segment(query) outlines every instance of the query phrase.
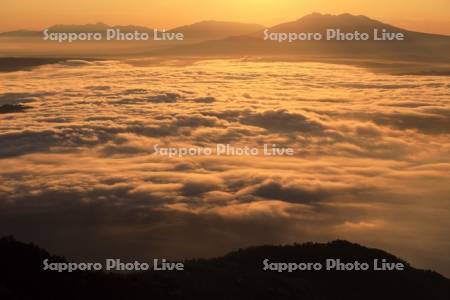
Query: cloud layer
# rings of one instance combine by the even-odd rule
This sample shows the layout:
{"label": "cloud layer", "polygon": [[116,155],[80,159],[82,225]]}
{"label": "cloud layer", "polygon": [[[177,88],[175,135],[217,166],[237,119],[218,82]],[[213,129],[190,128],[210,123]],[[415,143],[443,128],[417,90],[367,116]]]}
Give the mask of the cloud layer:
{"label": "cloud layer", "polygon": [[[108,61],[46,66],[27,72],[0,74],[0,105],[26,103],[30,108],[23,112],[0,114],[0,233],[12,233],[23,239],[34,241],[57,252],[78,258],[98,258],[108,256],[130,258],[211,256],[245,245],[345,238],[393,251],[419,265],[450,273],[449,249],[450,181],[450,78],[444,77],[394,76],[370,73],[359,68],[311,63],[269,63],[231,60],[200,62],[188,65],[134,67],[120,62]],[[294,148],[296,154],[291,157],[256,157],[196,156],[180,158],[155,155],[154,145],[173,147],[214,147],[218,143],[229,143],[238,146],[261,147],[265,144]]]}

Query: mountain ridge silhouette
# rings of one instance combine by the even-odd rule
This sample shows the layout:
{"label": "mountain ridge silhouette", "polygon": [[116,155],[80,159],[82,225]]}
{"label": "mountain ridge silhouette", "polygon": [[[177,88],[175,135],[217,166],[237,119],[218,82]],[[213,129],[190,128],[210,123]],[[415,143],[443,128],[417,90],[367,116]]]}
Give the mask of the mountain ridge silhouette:
{"label": "mountain ridge silhouette", "polygon": [[263,33],[266,29],[246,35],[231,37],[218,41],[207,41],[197,44],[175,47],[170,54],[181,53],[191,54],[195,52],[201,55],[215,55],[223,53],[223,49],[240,54],[285,54],[314,53],[350,52],[349,57],[359,54],[391,52],[397,52],[398,56],[406,53],[424,56],[431,54],[449,58],[447,48],[450,44],[450,36],[415,32],[397,27],[360,15],[343,14],[337,15],[313,13],[291,22],[286,22],[267,28],[268,32],[283,33],[323,33],[328,29],[339,29],[343,32],[351,32],[355,31],[371,33],[375,29],[383,29],[405,34],[405,41],[375,41],[371,39],[367,41],[329,41],[325,40],[313,41],[298,41],[290,43],[281,43],[277,41],[265,41]]}
{"label": "mountain ridge silhouette", "polygon": [[[450,36],[416,32],[389,25],[362,15],[343,14],[337,15],[313,13],[291,22],[286,22],[267,28],[254,24],[212,21],[204,21],[171,29],[184,31],[186,39],[182,41],[106,42],[74,42],[72,46],[23,38],[12,39],[14,44],[23,42],[27,47],[21,47],[19,52],[5,49],[4,57],[44,57],[113,58],[134,57],[183,60],[240,58],[275,61],[308,61],[352,65],[392,74],[401,75],[448,76],[450,72]],[[348,30],[371,31],[375,28],[405,34],[405,41],[375,41],[371,39],[364,41],[339,41],[331,40],[280,42],[272,40],[264,40],[264,30],[287,32],[323,32],[327,26],[342,27],[342,31]],[[136,27],[130,26],[121,27],[126,31]],[[35,47],[29,49],[28,45],[35,43]],[[30,32],[22,31],[24,35],[29,36]],[[18,69],[13,65],[7,69]],[[213,28],[220,29],[227,28],[214,32]],[[97,23],[100,27],[107,24]]]}
{"label": "mountain ridge silhouette", "polygon": [[209,259],[194,259],[185,261],[185,271],[169,272],[151,271],[127,274],[79,271],[71,273],[61,273],[42,270],[42,260],[49,259],[53,262],[68,262],[65,258],[52,255],[35,245],[19,242],[11,237],[0,238],[0,299],[16,299],[149,299],[200,299],[285,299],[378,299],[382,297],[386,299],[447,299],[450,295],[450,280],[435,272],[416,269],[407,264],[405,271],[392,272],[320,271],[282,273],[263,270],[262,259],[269,258],[273,261],[312,261],[326,257],[339,258],[343,261],[362,260],[369,260],[374,257],[403,262],[391,254],[381,250],[368,248],[345,241],[335,241],[328,243],[308,243],[283,246],[260,246],[237,250],[221,257]]}
{"label": "mountain ridge silhouette", "polygon": [[[254,32],[267,28],[273,30],[279,28],[285,28],[291,25],[297,25],[306,22],[311,22],[320,21],[324,25],[338,25],[341,20],[353,21],[347,25],[355,26],[355,21],[370,23],[373,25],[382,25],[388,28],[408,32],[413,32],[427,35],[431,35],[443,37],[450,37],[449,35],[445,35],[432,33],[420,32],[405,29],[382,22],[364,15],[355,15],[348,13],[344,13],[337,15],[313,12],[293,21],[284,22],[271,26],[265,26],[260,24],[254,23],[227,21],[209,20],[198,21],[191,24],[181,25],[174,28],[164,28],[172,32],[183,31],[187,29],[206,29],[202,26],[220,27],[218,26],[231,27],[243,26],[249,30],[254,29]],[[108,28],[131,29],[136,28],[136,30],[149,31],[153,30],[151,27],[130,24],[128,25],[109,25],[103,22],[98,22],[94,24],[90,23],[86,24],[56,24],[48,27],[49,31],[60,32],[65,32],[69,31],[78,32],[94,32],[98,30],[105,30]],[[42,30],[33,30],[22,29],[0,32],[0,36],[30,36],[34,34],[42,35]],[[252,31],[247,33],[241,33],[240,35],[252,34]],[[341,28],[345,30],[349,28]]]}
{"label": "mountain ridge silhouette", "polygon": [[[179,32],[187,35],[188,38],[199,38],[204,39],[209,37],[216,39],[224,38],[229,36],[238,35],[243,35],[255,32],[265,27],[259,24],[239,22],[207,20],[209,21],[201,21],[186,25],[180,26],[173,28],[157,28],[161,30],[165,29],[170,32]],[[76,32],[74,33],[89,32],[95,33],[98,32],[106,32],[107,29],[118,29],[125,33],[137,31],[149,33],[153,32],[153,28],[136,25],[109,25],[102,22],[98,22],[94,24],[56,24],[47,28],[49,32],[62,33]],[[38,37],[42,36],[42,30],[12,30],[14,31],[0,32],[0,37]]]}

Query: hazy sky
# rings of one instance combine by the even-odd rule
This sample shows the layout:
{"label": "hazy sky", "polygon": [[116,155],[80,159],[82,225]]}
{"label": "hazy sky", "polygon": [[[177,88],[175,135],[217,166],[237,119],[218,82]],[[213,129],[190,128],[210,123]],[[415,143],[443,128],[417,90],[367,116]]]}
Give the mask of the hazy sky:
{"label": "hazy sky", "polygon": [[355,14],[363,14],[377,19],[417,30],[450,34],[450,22],[449,18],[450,0],[379,0],[375,1],[347,0],[166,0],[162,1],[136,0],[36,0],[0,0],[0,31],[14,30],[19,28],[36,29],[41,29],[57,23],[72,24],[103,22],[116,25],[124,25],[133,24],[161,28],[170,28],[203,20],[225,20],[260,23],[264,25],[273,25],[277,23],[297,19],[304,15],[315,11],[325,13],[340,13],[347,12]]}

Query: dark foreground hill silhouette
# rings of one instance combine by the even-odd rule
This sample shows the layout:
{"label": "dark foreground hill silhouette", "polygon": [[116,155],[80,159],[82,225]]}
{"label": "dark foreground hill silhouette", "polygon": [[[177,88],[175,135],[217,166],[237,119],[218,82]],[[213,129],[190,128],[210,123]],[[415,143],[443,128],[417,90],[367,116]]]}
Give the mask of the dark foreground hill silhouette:
{"label": "dark foreground hill silhouette", "polygon": [[[185,262],[185,271],[171,272],[162,272],[152,271],[130,274],[109,274],[102,272],[87,272],[59,273],[42,270],[43,260],[49,259],[53,262],[66,262],[64,258],[52,255],[36,246],[19,242],[10,237],[0,239],[0,300],[17,299],[173,299],[349,299],[450,299],[450,280],[434,272],[414,269],[394,256],[381,250],[371,249],[344,241],[336,241],[325,244],[310,243],[290,246],[269,246],[255,247],[237,251],[220,258],[212,259],[190,260]],[[391,272],[357,272],[353,271],[341,272],[320,271],[284,273],[263,271],[263,261],[267,257],[270,261],[321,262],[328,258],[339,258],[345,262],[357,260],[361,261],[370,261],[375,258],[404,263],[407,265],[405,271]]]}

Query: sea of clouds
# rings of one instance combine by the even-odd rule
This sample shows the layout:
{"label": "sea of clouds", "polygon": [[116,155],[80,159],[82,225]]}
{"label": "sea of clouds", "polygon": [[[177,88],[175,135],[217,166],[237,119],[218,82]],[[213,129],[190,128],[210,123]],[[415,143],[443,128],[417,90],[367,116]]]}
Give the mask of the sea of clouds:
{"label": "sea of clouds", "polygon": [[[78,259],[114,257],[141,259],[156,257],[178,258],[219,255],[238,247],[269,243],[273,244],[342,238],[389,250],[419,266],[431,268],[450,274],[450,196],[450,78],[433,76],[398,76],[372,73],[360,68],[332,64],[256,62],[241,60],[224,60],[158,64],[134,62],[72,60],[61,64],[43,66],[30,72],[0,73],[0,104],[21,104],[31,107],[21,112],[0,114],[0,234],[13,234],[23,240],[36,242],[54,252]],[[154,145],[173,147],[214,147],[218,143],[254,147],[271,143],[295,149],[294,157],[164,157],[154,153]]]}

